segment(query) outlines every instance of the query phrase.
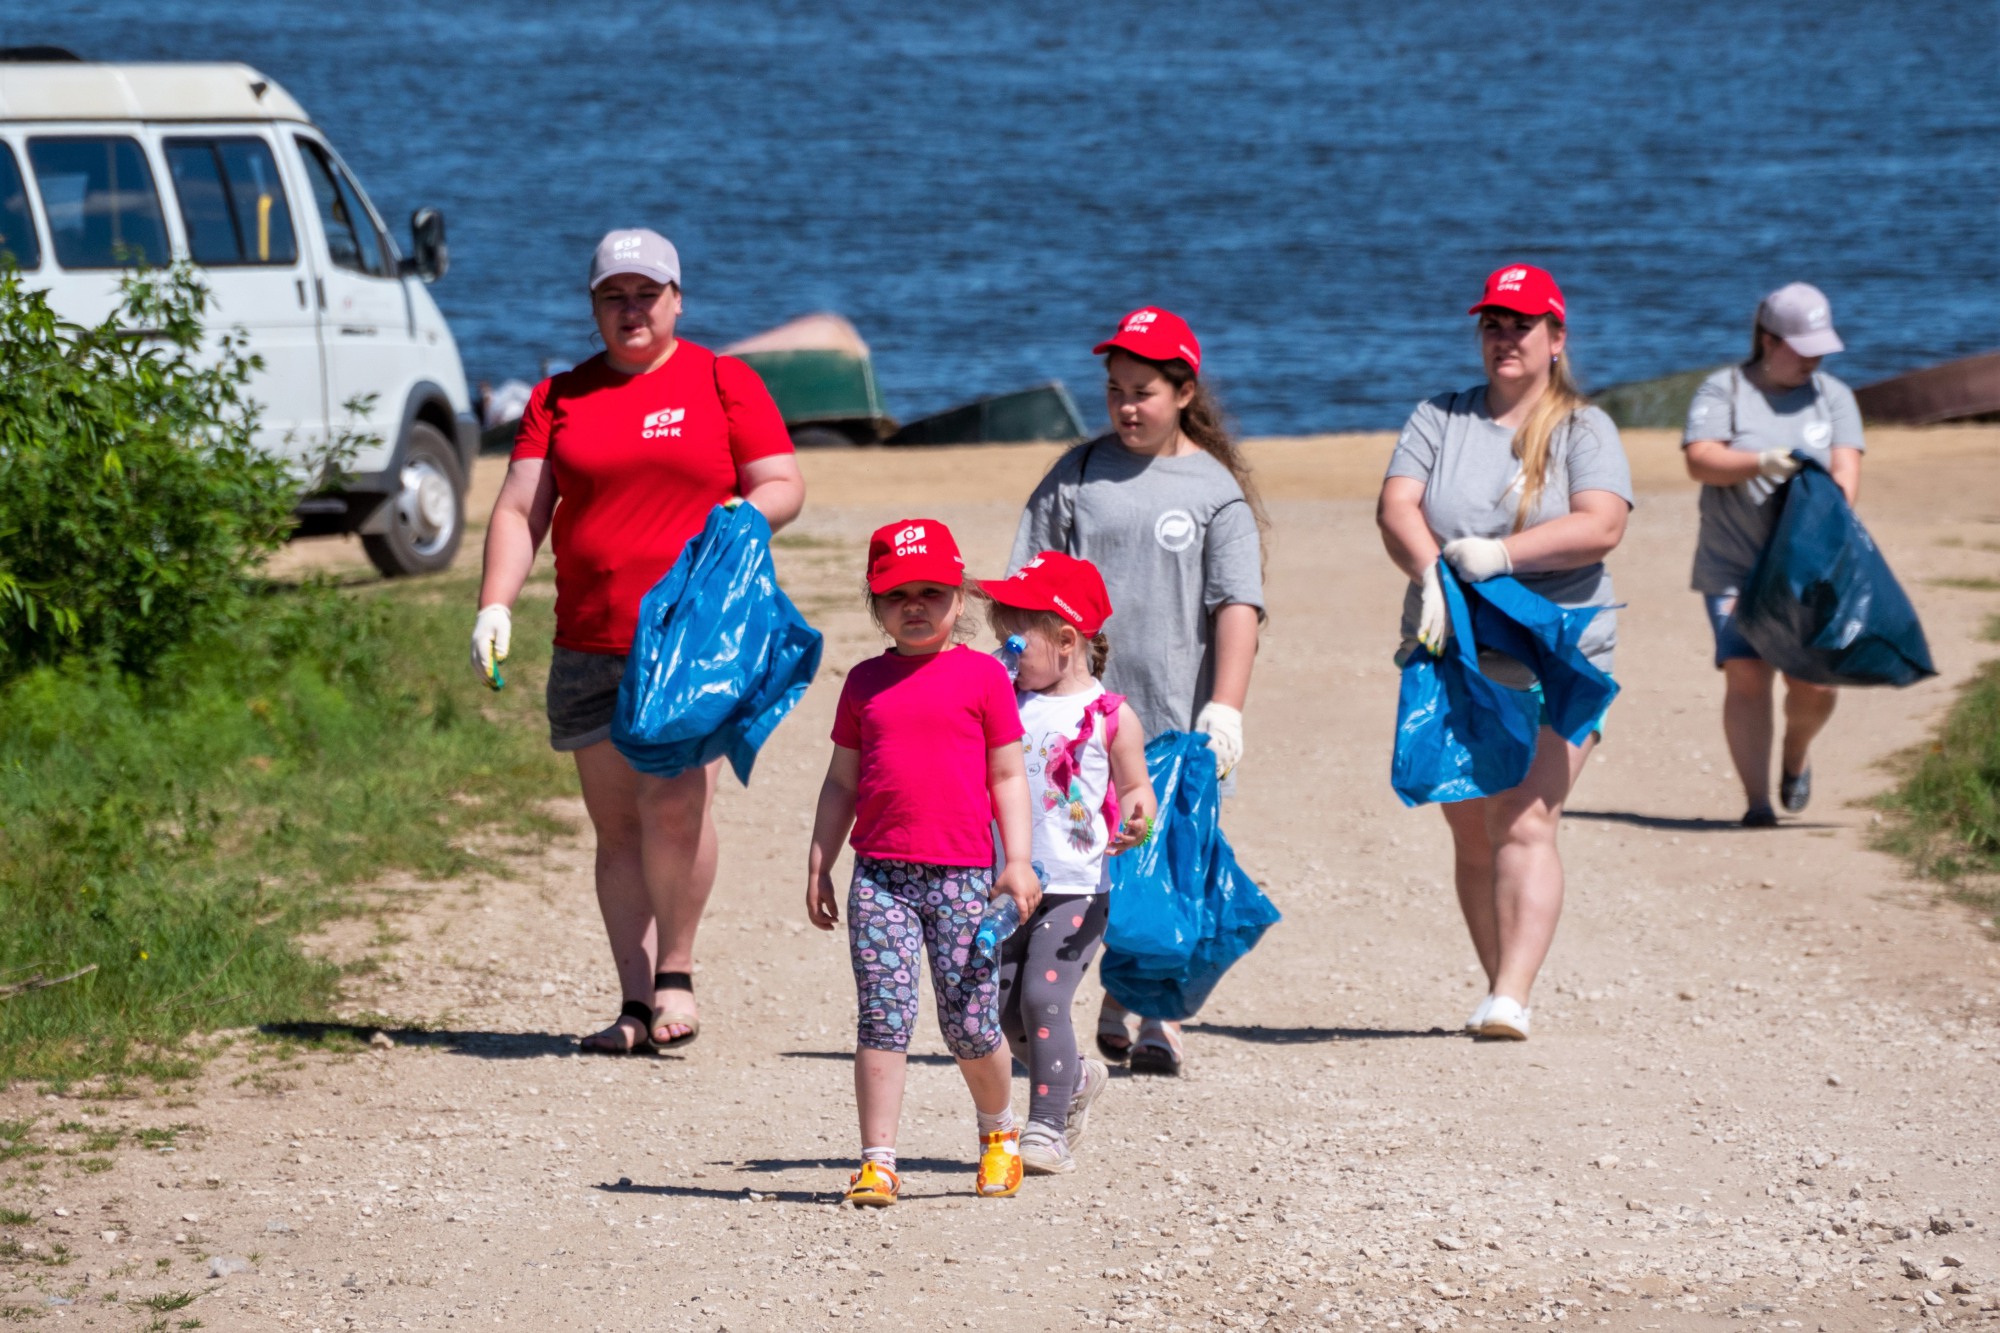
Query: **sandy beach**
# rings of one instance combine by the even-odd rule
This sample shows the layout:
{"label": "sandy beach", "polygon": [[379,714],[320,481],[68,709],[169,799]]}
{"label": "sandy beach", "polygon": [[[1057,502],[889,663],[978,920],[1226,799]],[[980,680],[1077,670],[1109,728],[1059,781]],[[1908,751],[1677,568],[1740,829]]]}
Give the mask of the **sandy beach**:
{"label": "sandy beach", "polygon": [[[1813,808],[1775,832],[1740,830],[1706,622],[1687,581],[1696,510],[1671,433],[1627,434],[1641,501],[1611,566],[1622,601],[1618,700],[1563,830],[1569,901],[1525,1045],[1474,1043],[1454,1031],[1481,989],[1450,889],[1449,839],[1436,811],[1403,809],[1386,783],[1397,678],[1391,659],[1402,579],[1382,553],[1371,511],[1391,435],[1259,440],[1247,446],[1272,514],[1268,626],[1247,711],[1247,755],[1226,827],[1241,859],[1287,915],[1191,1025],[1183,1080],[1118,1079],[1099,1104],[1075,1175],[1031,1180],[1013,1201],[973,1199],[971,1111],[926,1009],[902,1132],[906,1202],[875,1215],[836,1206],[853,1158],[852,991],[844,942],[805,927],[802,865],[840,669],[879,647],[858,600],[861,553],[871,526],[920,512],[951,524],[976,572],[1001,569],[1021,501],[1058,451],[1034,446],[809,454],[807,515],[778,545],[786,585],[827,638],[827,670],[764,753],[749,791],[726,778],[718,802],[723,868],[700,948],[701,1041],[667,1059],[578,1059],[571,1040],[608,1020],[618,1002],[590,887],[588,831],[520,859],[514,879],[394,887],[406,904],[386,944],[366,924],[329,933],[322,948],[384,962],[351,986],[351,1013],[388,1016],[389,1045],[253,1065],[241,1043],[169,1098],[110,1104],[113,1121],[191,1126],[172,1155],[128,1149],[106,1173],[59,1175],[36,1209],[74,1258],[10,1297],[54,1326],[171,1327],[126,1302],[173,1287],[201,1293],[185,1314],[222,1330],[507,1329],[1490,1329],[1530,1322],[1627,1329],[1902,1329],[2000,1320],[2000,1236],[1991,1116],[2000,1092],[2000,958],[1991,929],[1867,845],[1886,758],[1924,738],[1990,645],[1978,636],[2000,596],[1944,581],[2000,579],[2000,427],[1872,432],[1860,510],[1922,611],[1942,676],[1905,692],[1849,692],[1817,750]],[[356,543],[298,543],[280,567],[364,568]],[[75,1114],[29,1087],[5,1094],[11,1116]],[[483,517],[505,461],[482,461],[471,505]],[[209,1279],[210,1256],[242,1256],[250,1271]],[[547,633],[546,611],[529,608],[521,632]]]}

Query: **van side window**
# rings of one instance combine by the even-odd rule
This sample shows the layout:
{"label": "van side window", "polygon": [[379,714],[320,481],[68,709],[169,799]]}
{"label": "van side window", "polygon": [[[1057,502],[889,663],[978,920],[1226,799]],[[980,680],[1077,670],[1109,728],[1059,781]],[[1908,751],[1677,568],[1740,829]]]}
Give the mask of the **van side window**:
{"label": "van side window", "polygon": [[346,174],[316,142],[301,138],[298,142],[334,264],[357,272],[386,277],[396,277],[396,266],[389,256],[385,239],[377,229],[356,188]]}
{"label": "van side window", "polygon": [[69,269],[136,267],[141,263],[163,267],[171,258],[164,221],[150,165],[137,140],[123,137],[40,137],[29,140],[28,155],[42,198],[57,262]]}
{"label": "van side window", "polygon": [[192,259],[201,265],[293,265],[297,251],[289,210],[272,151],[262,139],[251,137],[166,138],[165,155],[176,192]]}
{"label": "van side window", "polygon": [[32,270],[40,266],[39,242],[25,195],[25,183],[11,148],[0,142],[0,257],[22,270]]}

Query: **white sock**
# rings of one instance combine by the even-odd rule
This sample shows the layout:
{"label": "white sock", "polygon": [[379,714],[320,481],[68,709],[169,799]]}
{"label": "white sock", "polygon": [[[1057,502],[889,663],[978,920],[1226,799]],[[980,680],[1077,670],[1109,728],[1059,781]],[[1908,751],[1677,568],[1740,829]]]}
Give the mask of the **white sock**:
{"label": "white sock", "polygon": [[978,1131],[982,1135],[999,1132],[1003,1133],[1013,1130],[1016,1125],[1015,1117],[1011,1104],[998,1112],[990,1113],[976,1111]]}
{"label": "white sock", "polygon": [[864,1147],[862,1157],[865,1162],[872,1162],[886,1170],[894,1172],[897,1164],[897,1150],[893,1147]]}

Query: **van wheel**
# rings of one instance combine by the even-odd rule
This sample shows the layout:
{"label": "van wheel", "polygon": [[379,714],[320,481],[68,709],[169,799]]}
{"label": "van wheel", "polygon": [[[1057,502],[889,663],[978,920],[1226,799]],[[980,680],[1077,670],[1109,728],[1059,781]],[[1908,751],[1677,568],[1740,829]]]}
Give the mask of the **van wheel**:
{"label": "van wheel", "polygon": [[387,499],[388,527],[384,533],[362,535],[364,550],[377,569],[387,577],[440,572],[453,564],[465,527],[465,483],[458,459],[444,435],[428,423],[416,422],[411,427],[401,471],[400,488]]}

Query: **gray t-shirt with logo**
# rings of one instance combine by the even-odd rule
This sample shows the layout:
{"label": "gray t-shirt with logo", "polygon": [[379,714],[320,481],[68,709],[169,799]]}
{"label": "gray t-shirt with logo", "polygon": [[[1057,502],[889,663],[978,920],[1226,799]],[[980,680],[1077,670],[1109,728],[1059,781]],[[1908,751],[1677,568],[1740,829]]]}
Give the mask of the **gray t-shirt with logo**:
{"label": "gray t-shirt with logo", "polygon": [[1213,689],[1213,612],[1230,603],[1263,607],[1260,540],[1255,518],[1236,481],[1222,464],[1206,453],[1154,458],[1126,449],[1113,435],[1081,444],[1064,455],[1037,486],[1022,515],[1009,563],[1010,574],[1045,549],[1093,561],[1105,580],[1114,611],[1104,627],[1111,646],[1104,685],[1129,699],[1149,738],[1167,730],[1188,730]]}
{"label": "gray t-shirt with logo", "polygon": [[[1422,508],[1428,526],[1440,545],[1461,537],[1503,538],[1514,532],[1523,478],[1513,447],[1514,430],[1496,423],[1486,410],[1486,385],[1442,395],[1418,405],[1400,435],[1385,476],[1414,478],[1425,484]],[[1602,410],[1587,405],[1555,428],[1545,483],[1536,508],[1524,526],[1534,526],[1570,513],[1572,494],[1589,490],[1608,491],[1631,505],[1633,497],[1629,465],[1615,425]],[[1611,579],[1602,562],[1574,569],[1518,575],[1521,584],[1563,607],[1612,606],[1616,602]],[[1607,610],[1594,617],[1579,645],[1595,666],[1609,673],[1616,639],[1616,612]],[[1420,585],[1409,586],[1402,616],[1402,661],[1413,648],[1421,603]],[[1488,659],[1489,673],[1511,684],[1526,685],[1527,679]]]}
{"label": "gray t-shirt with logo", "polygon": [[[1864,449],[1861,417],[1852,391],[1836,378],[1820,372],[1796,389],[1772,396],[1759,388],[1737,366],[1716,371],[1698,388],[1689,409],[1682,447],[1699,440],[1719,440],[1733,449],[1757,454],[1770,449],[1803,450],[1828,467],[1833,448]],[[1769,503],[1779,484],[1758,476],[1731,486],[1703,485],[1699,502],[1700,522],[1691,586],[1704,595],[1731,596],[1738,594],[1775,526],[1775,513]]]}

